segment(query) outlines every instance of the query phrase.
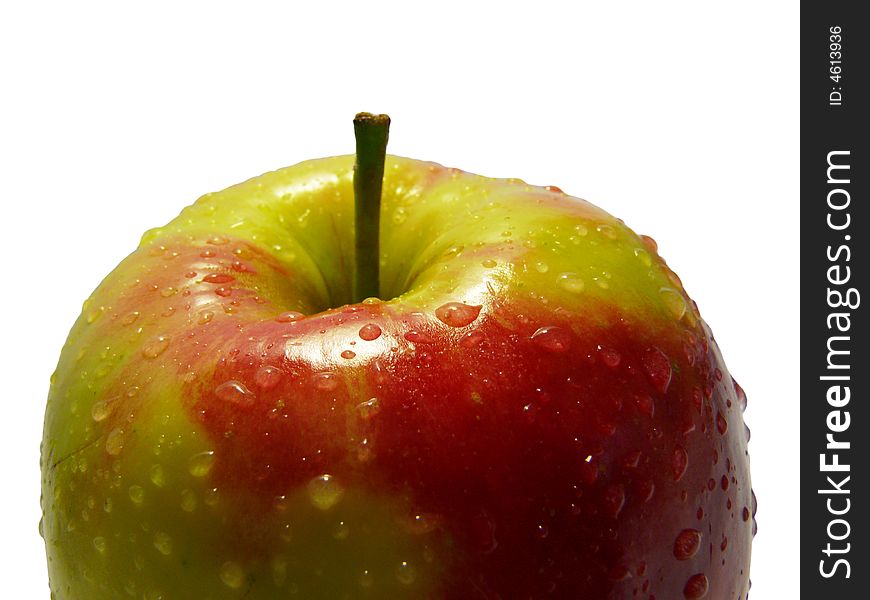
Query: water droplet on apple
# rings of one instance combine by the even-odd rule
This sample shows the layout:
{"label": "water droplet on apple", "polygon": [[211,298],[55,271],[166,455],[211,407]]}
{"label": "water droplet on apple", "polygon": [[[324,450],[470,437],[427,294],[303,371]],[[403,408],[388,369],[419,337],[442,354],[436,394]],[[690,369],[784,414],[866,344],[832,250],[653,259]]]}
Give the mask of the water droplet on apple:
{"label": "water droplet on apple", "polygon": [[700,573],[691,576],[687,581],[684,587],[683,593],[686,600],[697,600],[706,596],[708,590],[709,584],[708,578],[704,574]]}
{"label": "water droplet on apple", "polygon": [[649,502],[656,493],[656,484],[650,479],[639,479],[634,486],[634,490],[641,502]]}
{"label": "water droplet on apple", "polygon": [[727,420],[725,418],[721,413],[717,413],[716,421],[717,429],[722,436],[727,432],[728,426]]}
{"label": "water droplet on apple", "polygon": [[207,240],[207,243],[213,245],[225,245],[230,241],[226,237],[222,236],[213,236]]}
{"label": "water droplet on apple", "polygon": [[86,317],[86,323],[90,324],[94,323],[102,314],[104,310],[104,307],[100,306],[89,312]]}
{"label": "water droplet on apple", "polygon": [[125,433],[123,429],[116,427],[107,436],[105,444],[105,448],[107,453],[114,456],[120,454],[123,449],[125,442]]}
{"label": "water droplet on apple", "polygon": [[138,485],[131,485],[128,490],[128,494],[130,498],[133,503],[138,505],[143,503],[145,494],[144,490],[145,489]]}
{"label": "water droplet on apple", "polygon": [[602,289],[609,289],[609,280],[612,276],[607,272],[602,272],[602,274],[592,278],[596,285],[597,285]]}
{"label": "water droplet on apple", "polygon": [[395,572],[397,581],[404,585],[411,585],[415,582],[417,574],[415,568],[407,561],[402,561],[396,568]]}
{"label": "water droplet on apple", "polygon": [[394,209],[392,216],[392,220],[395,225],[402,225],[406,221],[407,217],[407,212],[405,208],[401,206],[399,206]]}
{"label": "water droplet on apple", "polygon": [[211,488],[204,493],[204,503],[209,506],[213,507],[217,506],[220,500],[220,494],[217,488]]}
{"label": "water droplet on apple", "polygon": [[496,267],[497,265],[497,261],[493,259],[489,258],[484,260],[483,260],[481,264],[484,268],[491,269]]}
{"label": "water droplet on apple", "polygon": [[364,569],[359,575],[357,580],[360,586],[364,588],[370,588],[374,583],[374,577],[368,569]]}
{"label": "water droplet on apple", "polygon": [[97,400],[92,406],[91,413],[92,417],[95,422],[100,422],[109,417],[112,411],[112,407],[113,399],[108,399],[106,400]]}
{"label": "water droplet on apple", "polygon": [[603,499],[604,505],[609,516],[614,519],[618,517],[624,507],[626,498],[624,486],[621,484],[610,484],[605,491]]}
{"label": "water droplet on apple", "polygon": [[196,509],[197,505],[197,499],[195,494],[192,490],[188,489],[184,489],[181,493],[181,508],[186,512],[192,512]]}
{"label": "water droplet on apple", "polygon": [[681,280],[677,274],[672,270],[666,267],[665,268],[666,274],[670,280],[678,290],[683,289],[683,285]]}
{"label": "water droplet on apple", "polygon": [[547,273],[549,271],[549,267],[546,262],[540,261],[539,261],[535,263],[535,267],[536,271],[543,274],[543,273]]}
{"label": "water droplet on apple", "polygon": [[236,380],[229,380],[215,387],[214,392],[218,399],[243,407],[250,407],[256,402],[256,396],[244,384]]}
{"label": "water droplet on apple", "polygon": [[642,362],[648,378],[650,382],[656,390],[663,394],[667,392],[672,376],[672,369],[669,358],[663,351],[656,347],[650,347],[644,355]]}
{"label": "water droplet on apple", "polygon": [[348,360],[352,359],[356,357],[356,353],[350,350],[345,350],[340,353],[340,356],[344,359]]}
{"label": "water droplet on apple", "polygon": [[215,457],[215,452],[210,450],[195,454],[188,460],[188,470],[191,475],[198,478],[205,477],[210,471],[214,463]]}
{"label": "water droplet on apple", "polygon": [[652,237],[645,235],[640,235],[640,238],[644,244],[649,250],[653,252],[657,252],[658,247],[656,241]]}
{"label": "water droplet on apple", "polygon": [[288,563],[287,558],[279,554],[274,557],[270,562],[272,577],[275,585],[279,587],[283,586],[286,580]]}
{"label": "water droplet on apple", "polygon": [[488,554],[498,548],[498,541],[495,536],[495,524],[487,513],[481,513],[470,520],[470,534],[475,547],[483,554]]}
{"label": "water droplet on apple", "polygon": [[631,469],[635,469],[638,465],[643,453],[639,450],[635,450],[626,454],[622,460],[622,464],[624,468]]}
{"label": "water droplet on apple", "polygon": [[227,561],[222,564],[219,571],[219,576],[222,582],[228,587],[232,589],[240,589],[246,580],[246,575],[244,569],[238,564],[232,561]]}
{"label": "water droplet on apple", "polygon": [[404,339],[415,344],[431,344],[434,340],[427,334],[423,332],[416,330],[410,330],[403,335]]}
{"label": "water droplet on apple", "polygon": [[744,522],[748,522],[751,516],[750,512],[748,507],[744,507],[742,511],[742,518]]}
{"label": "water droplet on apple", "polygon": [[142,355],[146,358],[153,359],[161,355],[168,347],[170,343],[170,338],[164,335],[160,335],[148,341],[144,346],[142,350]]}
{"label": "water droplet on apple", "polygon": [[336,390],[338,386],[338,378],[336,374],[331,372],[324,372],[313,375],[314,386],[319,390],[328,392]]}
{"label": "water droplet on apple", "polygon": [[262,390],[268,390],[277,386],[280,382],[283,376],[283,372],[276,367],[268,365],[262,365],[257,371],[254,376],[255,385]]}
{"label": "water droplet on apple", "polygon": [[741,411],[745,411],[747,406],[747,398],[745,393],[742,387],[735,381],[733,383],[738,402],[738,407],[740,405]]}
{"label": "water droplet on apple", "polygon": [[684,529],[678,535],[674,542],[673,553],[678,560],[687,560],[693,557],[699,550],[702,537],[700,532],[694,529]]}
{"label": "water droplet on apple", "polygon": [[173,542],[170,536],[164,532],[159,531],[155,533],[153,542],[156,549],[162,554],[166,556],[171,555],[173,547]]}
{"label": "water droplet on apple", "polygon": [[585,287],[584,280],[574,273],[567,272],[559,275],[558,280],[558,285],[563,289],[569,292],[577,294],[583,291]]}
{"label": "water droplet on apple", "polygon": [[312,504],[317,508],[324,511],[328,510],[335,506],[341,499],[344,493],[344,489],[335,479],[331,474],[322,474],[312,479],[308,484],[307,489],[309,498]]}
{"label": "water droplet on apple", "polygon": [[607,224],[601,224],[596,227],[596,231],[606,238],[612,240],[616,239],[617,235],[616,229],[612,226]]}
{"label": "water droplet on apple", "polygon": [[682,294],[670,288],[660,288],[660,296],[667,310],[678,320],[682,318],[685,314],[687,306],[685,299]]}
{"label": "water droplet on apple", "polygon": [[615,368],[619,366],[622,358],[620,353],[614,349],[599,345],[598,350],[603,364],[611,368]]}
{"label": "water droplet on apple", "polygon": [[226,286],[222,286],[215,289],[215,294],[221,297],[228,297],[232,295],[232,288],[224,287]]}
{"label": "water droplet on apple", "polygon": [[671,464],[673,477],[674,481],[679,481],[684,475],[688,465],[688,455],[685,449],[678,445],[673,451]]}
{"label": "water droplet on apple", "polygon": [[149,474],[150,479],[153,485],[157,487],[164,487],[166,482],[165,475],[162,465],[158,464],[154,464],[150,469]]}
{"label": "water droplet on apple", "polygon": [[[528,423],[534,423],[536,419],[537,413],[537,409],[532,402],[523,406],[522,411],[523,415],[525,419]],[[478,399],[479,401],[479,394]]]}
{"label": "water droplet on apple", "polygon": [[128,326],[132,324],[139,318],[141,312],[133,311],[125,316],[121,321],[122,326]]}
{"label": "water droplet on apple", "polygon": [[631,574],[628,568],[624,565],[620,564],[616,564],[608,570],[607,577],[610,581],[617,582],[623,581],[629,578]]}
{"label": "water droplet on apple", "polygon": [[339,521],[333,529],[332,533],[332,537],[337,540],[345,540],[349,537],[350,533],[350,528],[345,521]]}
{"label": "water droplet on apple", "polygon": [[92,543],[96,550],[101,554],[105,553],[106,547],[106,540],[103,536],[98,536],[93,538]]}
{"label": "water droplet on apple", "polygon": [[478,330],[470,331],[464,334],[460,340],[459,344],[463,347],[468,348],[474,347],[478,345],[483,341],[485,337],[482,331]]}
{"label": "water droplet on apple", "polygon": [[359,403],[356,408],[356,412],[363,420],[367,420],[375,416],[380,412],[381,408],[378,398],[374,397],[366,401]]}
{"label": "water droplet on apple", "polygon": [[365,438],[358,444],[356,450],[356,454],[357,460],[361,463],[367,463],[372,459],[373,455],[371,444],[367,438]]}
{"label": "water droplet on apple", "polygon": [[385,383],[387,379],[387,372],[384,363],[379,359],[375,359],[370,366],[373,378],[376,384],[381,385]]}
{"label": "water droplet on apple", "polygon": [[372,341],[380,337],[382,333],[381,328],[377,324],[371,323],[362,326],[359,331],[358,334],[361,339],[365,341]]}
{"label": "water droplet on apple", "polygon": [[205,283],[214,284],[219,284],[228,283],[235,280],[233,276],[223,273],[209,273],[203,277],[202,281]]}
{"label": "water droplet on apple", "polygon": [[636,248],[634,251],[635,256],[639,259],[642,264],[647,267],[650,267],[652,263],[652,260],[649,253],[645,250],[641,248]]}
{"label": "water droplet on apple", "polygon": [[419,536],[428,534],[435,530],[438,526],[440,521],[438,515],[422,513],[418,513],[407,519],[403,519],[402,522],[405,530],[412,535]]}
{"label": "water droplet on apple", "polygon": [[287,511],[289,504],[288,497],[282,494],[275,497],[273,504],[274,508],[279,512],[283,513]]}
{"label": "water droplet on apple", "polygon": [[555,326],[547,326],[537,329],[531,336],[532,341],[540,347],[552,353],[564,353],[570,348],[571,342],[571,337],[569,333],[561,327]]}
{"label": "water droplet on apple", "polygon": [[478,305],[474,306],[458,302],[447,302],[435,310],[435,316],[442,322],[451,327],[464,327],[475,321],[478,317],[481,310],[482,306]]}
{"label": "water droplet on apple", "polygon": [[302,313],[297,311],[286,311],[279,314],[276,318],[276,322],[287,323],[291,323],[296,321],[306,316]]}

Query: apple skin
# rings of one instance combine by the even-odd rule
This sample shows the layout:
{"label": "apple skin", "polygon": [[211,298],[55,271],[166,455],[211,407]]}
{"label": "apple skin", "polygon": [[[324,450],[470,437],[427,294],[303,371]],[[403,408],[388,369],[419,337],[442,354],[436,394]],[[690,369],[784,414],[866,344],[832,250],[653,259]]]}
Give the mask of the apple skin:
{"label": "apple skin", "polygon": [[430,163],[388,156],[384,182],[381,237],[382,297],[350,305],[353,252],[352,156],[305,162],[201,198],[165,227],[147,232],[139,248],[110,274],[87,301],[66,342],[50,387],[42,449],[42,524],[55,600],[361,598],[395,599],[656,598],[746,599],[755,505],[750,485],[743,392],[731,378],[707,326],[652,242],[584,200],[514,180],[489,179]]}

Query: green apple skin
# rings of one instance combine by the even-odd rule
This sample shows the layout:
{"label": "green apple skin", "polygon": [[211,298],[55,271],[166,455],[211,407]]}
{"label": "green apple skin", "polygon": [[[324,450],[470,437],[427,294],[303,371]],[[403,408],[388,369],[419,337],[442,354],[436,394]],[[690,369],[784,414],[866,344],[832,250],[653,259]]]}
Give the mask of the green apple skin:
{"label": "green apple skin", "polygon": [[678,279],[656,252],[655,244],[584,200],[515,180],[489,179],[430,163],[388,156],[384,181],[381,233],[382,298],[353,303],[353,156],[305,162],[201,198],[166,226],[146,233],[139,247],[106,278],[82,307],[51,380],[42,448],[43,531],[54,600],[178,600],[570,598],[746,599],[755,511],[742,413],[746,398],[727,371],[709,330]]}

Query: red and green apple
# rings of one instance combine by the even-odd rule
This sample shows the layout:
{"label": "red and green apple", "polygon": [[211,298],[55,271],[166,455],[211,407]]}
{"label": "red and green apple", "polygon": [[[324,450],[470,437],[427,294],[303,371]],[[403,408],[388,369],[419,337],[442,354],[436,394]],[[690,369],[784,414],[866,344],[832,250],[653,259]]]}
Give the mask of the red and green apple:
{"label": "red and green apple", "polygon": [[[42,450],[43,531],[54,600],[498,599],[746,599],[755,510],[748,467],[745,395],[729,374],[706,323],[650,238],[637,235],[615,217],[558,189],[478,176],[427,162],[387,156],[383,168],[361,142],[355,194],[354,155],[308,161],[202,197],[168,225],[147,232],[138,247],[96,288],[73,327],[51,381]],[[370,118],[371,130],[384,132],[384,119]]]}

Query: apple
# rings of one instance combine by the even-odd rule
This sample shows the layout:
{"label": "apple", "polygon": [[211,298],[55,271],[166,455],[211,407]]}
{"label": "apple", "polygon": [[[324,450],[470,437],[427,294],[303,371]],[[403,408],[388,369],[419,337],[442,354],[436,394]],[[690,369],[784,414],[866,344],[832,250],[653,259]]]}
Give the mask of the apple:
{"label": "apple", "polygon": [[140,245],[96,288],[73,327],[51,381],[41,456],[43,521],[52,596],[55,600],[380,599],[747,599],[755,507],[749,472],[744,393],[728,372],[708,326],[654,244],[599,208],[554,188],[484,177],[426,162],[384,155],[385,119],[359,117],[357,174],[353,155],[304,162],[200,198],[168,225],[145,233]]}

